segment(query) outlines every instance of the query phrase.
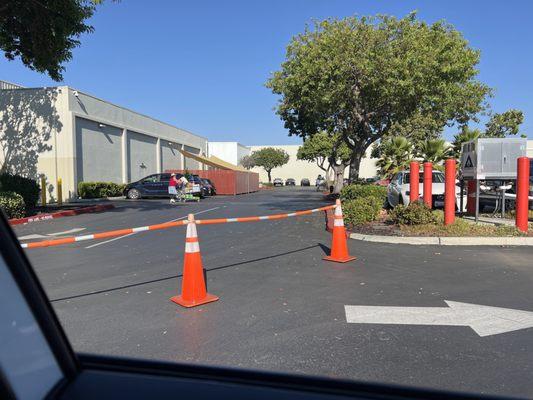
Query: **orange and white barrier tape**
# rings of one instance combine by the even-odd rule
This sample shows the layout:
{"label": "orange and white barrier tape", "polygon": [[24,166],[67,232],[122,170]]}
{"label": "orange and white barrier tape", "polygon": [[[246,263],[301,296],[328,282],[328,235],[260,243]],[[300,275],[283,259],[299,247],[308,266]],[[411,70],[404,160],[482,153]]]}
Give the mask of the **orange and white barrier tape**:
{"label": "orange and white barrier tape", "polygon": [[[21,244],[21,248],[38,248],[55,246],[74,243],[89,240],[102,239],[126,235],[139,232],[160,230],[189,224],[189,220],[176,221],[153,225],[104,232],[86,235],[77,236]],[[195,220],[196,224],[206,225],[239,222],[253,222],[267,220],[275,220],[298,216],[306,215],[335,208],[335,204],[323,207],[313,209],[283,214],[278,214],[263,216],[257,216],[230,218],[226,218],[199,220]]]}

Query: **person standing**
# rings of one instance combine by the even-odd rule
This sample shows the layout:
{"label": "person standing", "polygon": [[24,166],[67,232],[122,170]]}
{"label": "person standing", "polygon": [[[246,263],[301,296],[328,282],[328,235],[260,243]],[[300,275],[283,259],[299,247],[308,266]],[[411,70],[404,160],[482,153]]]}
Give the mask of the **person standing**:
{"label": "person standing", "polygon": [[188,181],[184,175],[183,175],[177,180],[177,184],[176,186],[179,193],[178,194],[179,199],[183,201],[187,201],[185,199],[186,186],[187,188]]}
{"label": "person standing", "polygon": [[179,181],[176,177],[176,173],[172,173],[170,177],[169,183],[168,186],[168,192],[170,196],[170,203],[175,203],[175,199],[177,194],[177,190],[176,188],[179,183]]}

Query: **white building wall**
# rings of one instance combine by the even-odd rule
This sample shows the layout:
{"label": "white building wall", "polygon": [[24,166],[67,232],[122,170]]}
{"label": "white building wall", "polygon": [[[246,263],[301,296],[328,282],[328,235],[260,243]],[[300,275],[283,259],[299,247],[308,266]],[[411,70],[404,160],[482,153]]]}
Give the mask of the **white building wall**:
{"label": "white building wall", "polygon": [[[175,149],[184,147],[195,154],[207,154],[207,139],[189,132],[65,86],[53,88],[0,89],[0,166],[4,161],[4,154],[16,156],[10,164],[16,167],[12,172],[36,179],[43,174],[47,180],[48,199],[55,200],[57,195],[57,179],[61,177],[63,184],[63,200],[76,198],[77,182],[91,180],[111,180],[118,183],[138,179],[141,175],[161,171],[167,166],[183,166],[181,153],[166,148],[170,141]],[[201,163],[191,162],[189,167],[202,168]],[[106,147],[106,151],[100,151],[102,146]]]}
{"label": "white building wall", "polygon": [[236,163],[234,164],[239,165],[241,162],[242,158],[251,154],[251,150],[250,147],[242,145],[239,143],[237,143],[237,154]]}
{"label": "white building wall", "polygon": [[73,183],[75,166],[73,121],[68,111],[68,90],[66,86],[51,88],[34,88],[4,89],[0,90],[0,165],[4,164],[6,155],[10,172],[34,179],[38,179],[42,175],[46,176],[47,183],[47,194],[49,199],[56,200],[57,181],[60,177],[63,182],[63,197],[68,198],[74,196],[76,190]]}
{"label": "white building wall", "polygon": [[[250,146],[252,152],[268,147],[283,149],[289,154],[289,162],[283,166],[272,170],[272,179],[281,177],[284,181],[288,178],[294,178],[299,185],[302,178],[308,178],[313,184],[318,175],[325,175],[324,171],[318,167],[315,162],[302,161],[297,159],[297,152],[300,145],[273,145],[271,146]],[[377,176],[377,170],[375,164],[376,159],[370,159],[370,154],[371,150],[369,149],[366,156],[362,161],[360,165],[360,178],[367,178]],[[256,167],[252,171],[259,173],[259,178],[260,182],[268,182],[268,176],[263,168]],[[348,167],[345,171],[345,178],[349,175]]]}
{"label": "white building wall", "polygon": [[249,147],[243,145],[237,142],[209,142],[208,145],[209,151],[209,155],[212,155],[232,164],[239,165],[241,160],[245,155],[249,155],[251,151]]}

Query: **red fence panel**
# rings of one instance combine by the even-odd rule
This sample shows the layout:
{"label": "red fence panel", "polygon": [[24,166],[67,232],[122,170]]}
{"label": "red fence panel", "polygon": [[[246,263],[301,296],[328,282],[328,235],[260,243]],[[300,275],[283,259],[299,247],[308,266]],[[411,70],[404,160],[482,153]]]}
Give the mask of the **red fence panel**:
{"label": "red fence panel", "polygon": [[[259,190],[259,173],[227,170],[219,170],[213,169],[211,170],[188,170],[187,172],[201,176],[199,177],[210,179],[216,189],[218,195],[234,195],[254,192]],[[185,170],[166,170],[165,172],[185,173]]]}

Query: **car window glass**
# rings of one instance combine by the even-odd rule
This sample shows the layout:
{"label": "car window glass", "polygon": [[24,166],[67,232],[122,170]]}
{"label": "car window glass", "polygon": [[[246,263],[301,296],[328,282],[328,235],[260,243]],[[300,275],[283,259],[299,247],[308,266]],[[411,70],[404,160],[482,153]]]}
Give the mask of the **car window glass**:
{"label": "car window glass", "polygon": [[41,399],[62,379],[63,375],[57,362],[39,326],[19,289],[4,260],[0,256],[0,316],[0,336],[1,340],[0,355],[0,368],[3,375],[7,378],[16,397],[22,399]]}
{"label": "car window glass", "polygon": [[153,175],[149,176],[144,179],[143,178],[143,183],[152,183],[159,182],[159,175]]}
{"label": "car window glass", "polygon": [[432,177],[432,182],[435,183],[443,183],[444,181],[444,177],[442,173],[437,172],[433,172]]}

